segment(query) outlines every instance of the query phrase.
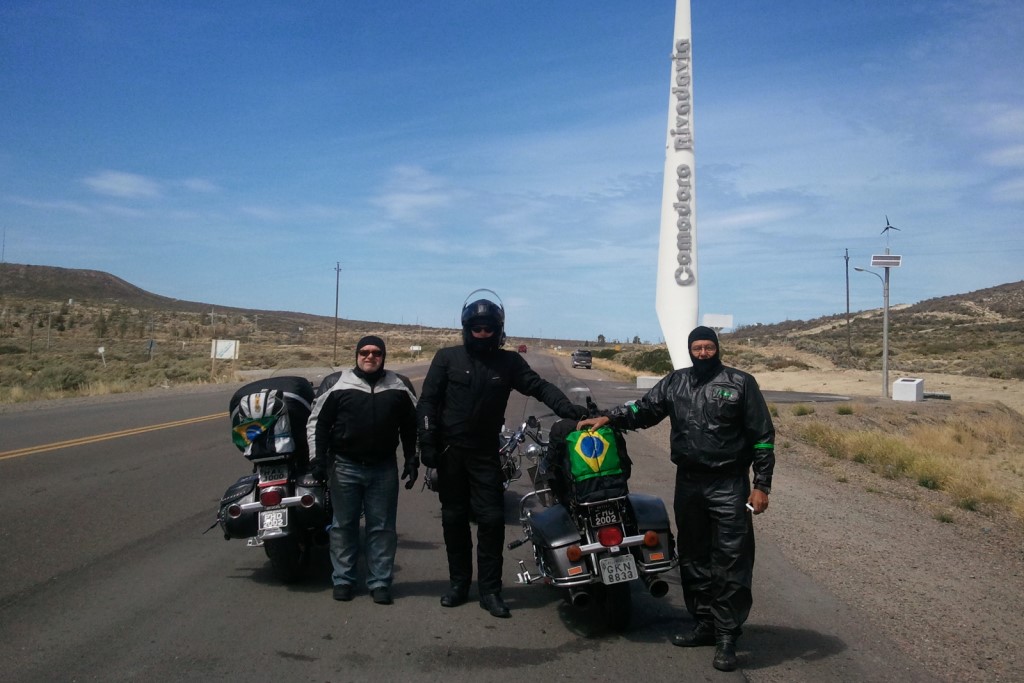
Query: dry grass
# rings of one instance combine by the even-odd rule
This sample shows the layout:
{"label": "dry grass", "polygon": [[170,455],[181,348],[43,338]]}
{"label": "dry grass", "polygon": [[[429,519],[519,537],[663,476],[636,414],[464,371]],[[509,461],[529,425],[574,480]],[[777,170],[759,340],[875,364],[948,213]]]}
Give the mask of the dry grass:
{"label": "dry grass", "polygon": [[958,415],[955,407],[947,406],[931,415],[916,414],[903,408],[883,404],[869,408],[858,407],[857,412],[868,414],[865,420],[852,424],[836,423],[845,418],[837,416],[834,423],[817,418],[794,426],[795,437],[821,449],[829,456],[864,464],[877,474],[890,479],[908,479],[923,487],[945,493],[958,508],[988,514],[1010,513],[1024,529],[1024,439],[1024,429],[1020,424],[1020,415],[1011,410],[987,406],[965,406]]}

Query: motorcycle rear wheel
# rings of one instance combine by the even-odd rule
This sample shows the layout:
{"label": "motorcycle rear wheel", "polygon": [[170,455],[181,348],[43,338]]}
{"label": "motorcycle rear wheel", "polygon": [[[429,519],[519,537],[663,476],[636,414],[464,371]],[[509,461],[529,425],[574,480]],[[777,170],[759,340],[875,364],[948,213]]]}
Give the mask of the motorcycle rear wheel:
{"label": "motorcycle rear wheel", "polygon": [[272,569],[276,577],[284,583],[293,583],[301,577],[308,555],[307,544],[303,544],[296,536],[290,535],[283,538],[268,540],[264,542],[264,550],[270,561]]}

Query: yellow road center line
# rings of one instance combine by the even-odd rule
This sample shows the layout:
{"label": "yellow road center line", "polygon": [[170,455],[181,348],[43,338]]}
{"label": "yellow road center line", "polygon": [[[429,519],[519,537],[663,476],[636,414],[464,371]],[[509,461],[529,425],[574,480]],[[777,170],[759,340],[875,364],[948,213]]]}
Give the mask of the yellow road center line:
{"label": "yellow road center line", "polygon": [[188,425],[227,417],[227,411],[215,414],[159,424],[73,439],[47,444],[0,452],[0,460],[27,455],[45,452],[94,443],[170,428]]}

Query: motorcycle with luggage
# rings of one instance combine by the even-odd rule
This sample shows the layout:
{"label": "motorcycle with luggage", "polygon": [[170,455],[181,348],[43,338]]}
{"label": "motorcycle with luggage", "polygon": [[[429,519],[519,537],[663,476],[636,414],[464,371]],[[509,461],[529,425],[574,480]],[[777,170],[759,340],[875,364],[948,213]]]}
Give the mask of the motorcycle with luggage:
{"label": "motorcycle with luggage", "polygon": [[593,603],[603,615],[610,630],[626,631],[632,612],[632,585],[639,580],[654,598],[667,594],[669,584],[660,576],[678,566],[674,541],[665,504],[656,496],[629,492],[627,483],[631,467],[624,438],[608,426],[595,431],[575,431],[576,421],[562,420],[553,424],[545,440],[538,420],[531,415],[512,436],[520,443],[529,442],[524,451],[534,489],[521,497],[519,517],[524,537],[507,545],[510,550],[529,542],[532,546],[535,568],[528,569],[521,559],[517,581],[524,584],[541,583],[564,589],[566,602],[581,609]]}
{"label": "motorcycle with luggage", "polygon": [[298,580],[308,564],[314,549],[329,544],[327,529],[332,515],[328,488],[308,473],[308,446],[306,438],[306,424],[315,395],[312,384],[303,377],[283,376],[259,380],[245,385],[235,392],[229,403],[233,442],[252,465],[252,472],[241,477],[225,491],[219,506],[217,518],[225,539],[245,539],[247,546],[263,549],[277,578],[286,583]]}

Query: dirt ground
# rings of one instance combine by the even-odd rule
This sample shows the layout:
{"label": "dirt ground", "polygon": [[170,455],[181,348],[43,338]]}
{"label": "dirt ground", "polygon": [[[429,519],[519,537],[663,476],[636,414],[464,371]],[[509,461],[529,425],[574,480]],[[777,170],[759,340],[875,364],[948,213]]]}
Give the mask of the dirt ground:
{"label": "dirt ground", "polygon": [[[861,464],[836,460],[800,443],[790,443],[777,449],[777,465],[769,513],[759,519],[759,532],[777,542],[789,559],[846,602],[859,608],[879,630],[943,681],[1024,681],[1024,657],[1019,646],[1024,628],[1024,533],[1015,522],[957,509],[943,493],[925,489],[910,481],[883,479]],[[821,369],[754,373],[762,389],[805,391],[882,399],[881,373]],[[964,402],[1000,402],[1024,414],[1024,382],[923,374],[925,392],[949,393],[950,401],[933,399],[911,405],[924,412],[939,404],[947,411]],[[938,521],[937,511],[952,517],[952,522]],[[903,375],[890,373],[890,383]]]}
{"label": "dirt ground", "polygon": [[[882,378],[880,372],[874,372],[824,368],[820,369],[792,371],[753,371],[762,390],[788,390],[837,394],[855,397],[882,397]],[[909,374],[894,373],[890,369],[888,390],[891,396],[893,383],[902,378],[922,379],[924,392],[946,394],[954,401],[991,403],[998,401],[1024,415],[1024,382],[1017,380],[1003,380],[927,373]]]}

